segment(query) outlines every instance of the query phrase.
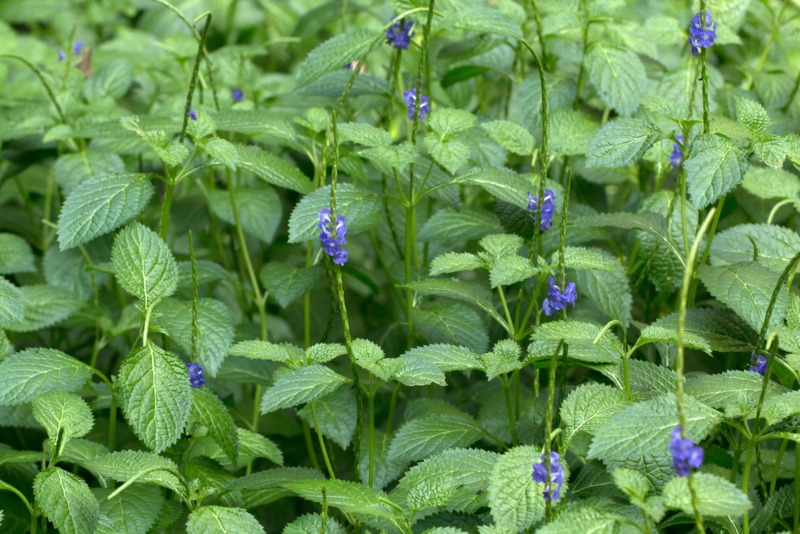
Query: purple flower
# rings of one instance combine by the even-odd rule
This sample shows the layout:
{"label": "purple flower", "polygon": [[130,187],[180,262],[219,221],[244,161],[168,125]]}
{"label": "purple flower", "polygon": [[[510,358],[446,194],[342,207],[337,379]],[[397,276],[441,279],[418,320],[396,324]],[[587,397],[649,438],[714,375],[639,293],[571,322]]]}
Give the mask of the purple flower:
{"label": "purple flower", "polygon": [[235,102],[240,102],[243,100],[244,96],[243,91],[239,88],[233,88],[231,92],[232,100]]}
{"label": "purple flower", "polygon": [[692,19],[689,30],[690,36],[688,40],[693,55],[697,55],[700,48],[708,48],[712,46],[717,38],[716,31],[717,26],[716,22],[712,22],[712,15],[710,11],[706,11],[705,22],[705,29],[701,23],[701,13],[696,13]]}
{"label": "purple flower", "polygon": [[408,21],[404,23],[402,21],[398,21],[387,30],[387,43],[392,45],[393,47],[407,50],[414,32],[412,30],[414,23],[413,21]]}
{"label": "purple flower", "polygon": [[[752,372],[755,372],[763,376],[766,372],[767,368],[767,362],[768,364],[767,358],[763,355],[759,354],[756,359],[756,362],[748,370]],[[751,356],[755,357],[755,353]],[[752,364],[752,357],[751,362]]]}
{"label": "purple flower", "polygon": [[[564,471],[559,462],[560,458],[559,454],[554,451],[550,453],[550,479],[548,483],[547,478],[547,469],[544,463],[546,458],[545,454],[541,454],[541,463],[533,464],[533,470],[532,477],[535,482],[540,483],[545,483],[544,500],[559,500],[561,487],[564,481]],[[551,484],[557,484],[554,491]]]}
{"label": "purple flower", "polygon": [[[416,88],[413,88],[403,93],[404,100],[408,106],[408,119],[413,121],[416,108],[416,96],[417,92]],[[428,96],[422,96],[420,101],[419,116],[420,120],[424,119],[427,114],[431,112],[430,104],[430,100]]]}
{"label": "purple flower", "polygon": [[66,59],[66,55],[63,49],[59,49],[58,52],[58,61],[61,62],[65,60]]}
{"label": "purple flower", "polygon": [[194,109],[192,108],[189,109],[188,115],[193,121],[197,121],[198,118],[196,113]]}
{"label": "purple flower", "polygon": [[681,436],[681,427],[677,426],[671,433],[671,442],[669,446],[669,450],[673,458],[673,466],[678,476],[689,476],[691,468],[699,468],[702,466],[704,457],[704,450],[701,446],[696,445],[689,439],[683,439]]}
{"label": "purple flower", "polygon": [[574,282],[570,282],[562,292],[555,282],[552,276],[549,279],[549,285],[548,298],[545,298],[542,304],[542,309],[547,316],[551,315],[553,311],[559,311],[565,309],[569,303],[574,307],[577,297],[576,287]]}
{"label": "purple flower", "polygon": [[335,227],[331,230],[331,212],[330,208],[323,208],[318,212],[319,220],[318,227],[320,230],[320,240],[322,244],[324,252],[331,257],[333,262],[338,265],[343,266],[348,259],[348,252],[340,247],[346,244],[346,239],[347,229],[345,216],[337,214]]}
{"label": "purple flower", "polygon": [[191,387],[198,388],[205,383],[204,373],[204,369],[202,365],[195,363],[186,363],[185,365],[187,369],[190,381]]}
{"label": "purple flower", "polygon": [[84,44],[82,40],[78,40],[74,42],[74,43],[73,49],[74,55],[79,56],[83,48]]}
{"label": "purple flower", "polygon": [[673,150],[670,157],[670,162],[674,168],[678,167],[682,164],[683,158],[682,149],[684,138],[682,134],[677,134],[675,137],[679,143],[673,143]]}
{"label": "purple flower", "polygon": [[[548,189],[546,189],[540,217],[540,230],[544,231],[550,228],[556,209],[555,199],[556,195],[555,191]],[[530,192],[528,192],[528,210],[535,213],[538,206],[538,196],[532,197]]]}

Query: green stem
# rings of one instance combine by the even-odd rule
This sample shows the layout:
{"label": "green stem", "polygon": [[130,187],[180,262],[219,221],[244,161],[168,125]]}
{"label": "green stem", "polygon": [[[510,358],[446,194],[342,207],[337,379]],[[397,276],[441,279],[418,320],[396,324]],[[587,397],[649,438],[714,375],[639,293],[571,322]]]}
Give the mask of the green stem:
{"label": "green stem", "polygon": [[[564,347],[564,343],[562,339],[553,354],[550,361],[547,404],[545,418],[544,455],[544,464],[546,471],[546,487],[551,490],[550,494],[552,495],[552,488],[550,488],[551,472],[550,458],[552,449],[551,442],[555,397],[556,375],[556,370],[558,366],[558,357],[561,351]],[[551,502],[549,499],[545,501],[545,523],[549,523],[551,519]]]}
{"label": "green stem", "polygon": [[393,390],[390,400],[389,410],[387,418],[385,433],[388,437],[391,434],[393,425],[397,402],[399,396],[399,392],[401,387],[401,383],[397,382]]}
{"label": "green stem", "polygon": [[26,59],[20,56],[12,54],[0,54],[0,59],[13,59],[22,62],[31,70],[32,70],[37,77],[47,93],[57,112],[63,124],[67,124],[67,120],[61,107],[51,87],[40,70]]}
{"label": "green stem", "polygon": [[[368,452],[368,486],[372,488],[374,477],[374,407],[374,401],[375,393],[370,383],[370,390],[367,396],[368,402]],[[370,382],[372,381],[372,377],[370,374]]]}
{"label": "green stem", "polygon": [[[588,39],[591,22],[590,20],[586,20],[582,34],[582,52],[580,65],[576,83],[576,94],[573,103],[573,109],[577,111],[580,99],[580,95],[585,69],[585,58],[588,45]],[[584,2],[581,4],[585,6]],[[585,12],[583,16],[586,16]]]}
{"label": "green stem", "polygon": [[[701,258],[698,266],[703,265],[706,263],[710,254],[711,246],[715,235],[726,197],[724,194],[719,200],[715,209],[716,210]],[[688,302],[690,307],[694,304],[698,279],[693,278]]]}
{"label": "green stem", "polygon": [[795,443],[795,479],[793,491],[793,532],[800,532],[800,481],[800,456],[800,444]]}
{"label": "green stem", "polygon": [[169,178],[165,186],[165,192],[162,207],[159,228],[159,234],[162,240],[166,241],[169,222],[171,205],[173,197],[175,185],[173,179]]}
{"label": "green stem", "polygon": [[776,486],[778,475],[780,470],[780,466],[784,454],[788,444],[788,440],[784,439],[781,443],[776,459],[773,465],[773,472],[770,484],[768,497],[770,497],[774,494]]}
{"label": "green stem", "polygon": [[302,424],[305,442],[309,457],[313,467],[317,470],[321,472],[321,468],[317,459],[312,440],[309,425],[307,421],[303,419],[301,422]]}
{"label": "green stem", "polygon": [[[700,52],[701,54],[701,70],[702,88],[703,110],[703,133],[708,134],[710,130],[709,113],[708,73],[707,72],[707,48],[702,48]],[[706,0],[700,0],[700,16],[701,26],[704,30],[706,27]]]}
{"label": "green stem", "polygon": [[511,397],[510,386],[507,379],[503,377],[500,381],[504,394],[508,418],[509,428],[512,442],[512,446],[518,445],[518,442],[515,425],[515,420]]}
{"label": "green stem", "polygon": [[189,87],[186,98],[181,131],[178,141],[182,144],[185,138],[186,130],[188,126],[189,115],[192,104],[193,95],[196,85],[199,70],[200,60],[203,55],[205,47],[205,43],[212,16],[208,13],[202,35],[200,36],[196,55]]}
{"label": "green stem", "polygon": [[331,479],[335,480],[336,478],[334,471],[329,458],[322,433],[318,423],[315,406],[315,402],[312,401],[309,405],[315,429],[326,467],[327,470]]}
{"label": "green stem", "polygon": [[[746,495],[748,492],[750,471],[752,463],[752,459],[755,448],[755,441],[749,443],[747,454],[742,480],[742,490]],[[749,514],[746,510],[743,516],[743,530],[744,534],[749,534]]]}
{"label": "green stem", "polygon": [[536,0],[530,0],[533,12],[536,29],[537,36],[539,41],[542,53],[542,58],[545,62],[547,60],[547,56],[546,45],[543,35],[543,29],[540,13],[537,5]]}

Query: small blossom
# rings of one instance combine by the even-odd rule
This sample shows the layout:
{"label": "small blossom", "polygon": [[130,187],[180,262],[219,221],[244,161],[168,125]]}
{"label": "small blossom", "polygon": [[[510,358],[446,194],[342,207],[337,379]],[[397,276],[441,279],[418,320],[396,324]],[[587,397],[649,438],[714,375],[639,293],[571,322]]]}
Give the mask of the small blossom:
{"label": "small blossom", "polygon": [[688,40],[693,55],[697,55],[700,48],[708,48],[713,45],[717,37],[716,30],[717,26],[716,22],[712,22],[712,15],[710,11],[706,11],[705,22],[705,29],[701,23],[701,16],[699,12],[694,15],[691,22],[689,30],[690,36]]}
{"label": "small blossom", "polygon": [[704,449],[700,446],[696,445],[689,439],[683,439],[681,436],[681,427],[677,426],[671,433],[671,442],[669,446],[669,450],[673,458],[673,466],[678,476],[689,476],[691,468],[699,468],[703,465]]}
{"label": "small blossom", "polygon": [[232,100],[235,102],[240,102],[243,100],[244,96],[243,91],[239,88],[233,88],[231,92]]}
{"label": "small blossom", "polygon": [[189,376],[191,387],[198,388],[205,383],[204,373],[204,369],[202,365],[195,363],[185,363]]}
{"label": "small blossom", "polygon": [[355,70],[358,65],[358,72],[361,74],[366,73],[366,67],[364,63],[360,63],[359,61],[355,61],[345,64],[343,68],[351,70]]}
{"label": "small blossom", "polygon": [[59,49],[58,52],[58,61],[61,62],[65,60],[66,59],[66,55],[63,49]]}
{"label": "small blossom", "polygon": [[[766,372],[767,368],[767,363],[768,363],[767,359],[764,355],[758,354],[755,362],[748,370],[752,372],[755,372],[763,376]],[[755,357],[755,354],[752,355]],[[752,358],[751,361],[752,364]]]}
{"label": "small blossom", "polygon": [[684,140],[684,136],[678,133],[675,137],[679,143],[673,143],[673,150],[670,157],[670,162],[674,168],[678,167],[682,164],[683,158],[682,147]]}
{"label": "small blossom", "polygon": [[[533,470],[532,477],[535,482],[540,483],[545,483],[544,500],[559,500],[561,496],[560,493],[561,487],[564,481],[564,471],[559,462],[560,458],[559,454],[554,451],[550,453],[550,479],[547,483],[547,469],[544,463],[546,457],[545,453],[541,455],[541,463],[533,464]],[[554,483],[556,486],[554,490],[552,486]]]}
{"label": "small blossom", "polygon": [[387,43],[392,45],[393,47],[407,50],[414,32],[412,30],[414,23],[413,21],[408,21],[404,23],[402,21],[398,21],[387,30]]}
{"label": "small blossom", "polygon": [[[413,88],[403,93],[404,100],[408,106],[408,119],[413,121],[416,108],[416,96],[417,92],[416,88]],[[420,101],[419,116],[420,120],[424,119],[427,114],[431,112],[430,104],[430,100],[428,96],[422,96]]]}
{"label": "small blossom", "polygon": [[318,227],[320,230],[320,240],[322,244],[324,252],[331,257],[333,262],[338,265],[343,266],[348,259],[348,252],[340,247],[346,244],[346,239],[347,229],[345,216],[337,214],[335,227],[331,230],[331,212],[330,208],[322,208],[318,214],[319,220]]}
{"label": "small blossom", "polygon": [[[555,199],[556,195],[555,191],[548,189],[546,189],[540,216],[540,230],[544,231],[550,228],[556,209]],[[530,192],[528,192],[528,210],[533,212],[535,215],[538,205],[538,196],[532,197]]]}
{"label": "small blossom", "polygon": [[188,115],[193,121],[197,121],[198,118],[196,113],[194,109],[192,108],[189,109]]}
{"label": "small blossom", "polygon": [[552,276],[549,279],[549,285],[548,298],[545,298],[542,304],[542,309],[546,316],[550,316],[553,311],[559,311],[565,309],[569,303],[574,307],[577,297],[576,287],[574,282],[570,282],[562,292],[555,282]]}
{"label": "small blossom", "polygon": [[84,42],[82,40],[78,40],[74,42],[73,51],[75,56],[81,55],[80,54],[84,46]]}

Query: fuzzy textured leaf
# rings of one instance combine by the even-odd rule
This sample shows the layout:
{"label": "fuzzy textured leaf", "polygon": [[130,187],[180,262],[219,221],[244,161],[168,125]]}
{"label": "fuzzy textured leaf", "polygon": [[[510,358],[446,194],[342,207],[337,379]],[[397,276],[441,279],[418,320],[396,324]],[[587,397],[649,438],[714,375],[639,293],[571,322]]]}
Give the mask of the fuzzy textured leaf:
{"label": "fuzzy textured leaf", "polygon": [[85,481],[77,476],[58,467],[49,467],[35,476],[33,487],[37,506],[43,511],[45,516],[64,534],[83,534],[96,531],[100,516],[99,505]]}
{"label": "fuzzy textured leaf", "polygon": [[177,266],[171,251],[161,238],[154,232],[140,223],[134,221],[117,235],[112,250],[112,261],[114,265],[116,279],[123,288],[141,300],[147,309],[163,299],[174,293],[177,289],[178,273]]}
{"label": "fuzzy textured leaf", "polygon": [[29,402],[38,396],[53,390],[70,391],[75,391],[85,384],[92,374],[91,370],[88,366],[76,359],[58,350],[46,348],[31,348],[14,354],[0,362],[0,405],[16,405]]}
{"label": "fuzzy textured leaf", "polygon": [[266,413],[303,404],[317,399],[331,393],[349,380],[323,365],[315,364],[297,370],[288,372],[280,376],[270,388],[265,391],[261,401],[261,413]]}

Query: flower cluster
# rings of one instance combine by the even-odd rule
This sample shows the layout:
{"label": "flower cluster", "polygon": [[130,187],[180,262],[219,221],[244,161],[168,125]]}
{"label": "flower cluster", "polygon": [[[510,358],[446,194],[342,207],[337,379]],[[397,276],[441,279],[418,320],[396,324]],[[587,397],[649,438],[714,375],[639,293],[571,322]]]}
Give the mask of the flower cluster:
{"label": "flower cluster", "polygon": [[233,88],[231,92],[232,100],[237,103],[242,101],[244,97],[244,95],[243,91],[239,88]]}
{"label": "flower cluster", "polygon": [[683,160],[682,146],[683,146],[684,139],[683,135],[677,134],[675,137],[678,142],[673,144],[673,150],[670,156],[670,162],[674,169],[678,167],[682,164]]}
{"label": "flower cluster", "polygon": [[545,298],[542,304],[542,310],[547,316],[551,315],[553,311],[559,311],[565,309],[570,303],[574,308],[577,296],[576,286],[574,282],[570,282],[563,291],[556,285],[552,275],[549,280],[548,298]]}
{"label": "flower cluster", "polygon": [[717,26],[716,22],[712,22],[712,13],[706,10],[705,17],[705,29],[701,22],[701,13],[696,13],[692,19],[689,30],[690,36],[688,40],[693,55],[697,55],[701,48],[708,48],[713,45],[717,37],[716,30]]}
{"label": "flower cluster", "polygon": [[[544,200],[541,208],[540,223],[540,230],[544,231],[550,228],[556,209],[555,199],[556,195],[555,191],[549,189],[545,190]],[[538,207],[538,195],[533,197],[532,197],[530,192],[528,192],[528,210],[535,213]]]}
{"label": "flower cluster", "polygon": [[[561,458],[557,452],[550,452],[550,479],[548,483],[547,478],[547,469],[544,463],[546,457],[545,453],[541,455],[541,463],[533,464],[533,470],[532,477],[535,482],[540,483],[545,483],[544,500],[559,500],[561,496],[560,493],[562,485],[564,481],[564,471],[559,462]],[[553,484],[557,485],[553,491]]]}
{"label": "flower cluster", "polygon": [[204,373],[204,369],[202,365],[195,363],[185,363],[189,376],[191,387],[198,388],[205,383]]}
{"label": "flower cluster", "polygon": [[333,262],[338,265],[343,266],[348,259],[348,252],[340,247],[346,244],[346,239],[347,229],[345,216],[336,214],[336,223],[332,234],[331,225],[331,212],[330,208],[323,208],[318,212],[319,220],[318,227],[320,230],[320,240],[322,244],[324,252],[331,257]]}
{"label": "flower cluster", "polygon": [[[408,106],[408,119],[413,121],[416,107],[416,98],[417,92],[416,88],[413,88],[404,92],[403,95],[405,101]],[[419,119],[422,120],[431,111],[430,104],[430,100],[428,96],[422,96],[420,101],[419,114]]]}
{"label": "flower cluster", "polygon": [[[79,56],[83,50],[84,42],[81,40],[76,40],[73,45],[73,52],[75,56]],[[66,55],[63,49],[58,49],[58,61],[60,62],[66,60]]]}
{"label": "flower cluster", "polygon": [[[753,354],[752,356],[757,358],[755,362],[748,370],[752,372],[755,372],[763,376],[766,372],[767,368],[767,364],[768,362],[765,356],[760,354],[758,355]],[[751,361],[752,364],[752,358]]]}
{"label": "flower cluster", "polygon": [[673,458],[673,466],[678,476],[689,476],[691,468],[699,468],[702,466],[704,457],[704,449],[700,446],[696,445],[689,439],[683,439],[681,436],[681,427],[677,426],[671,433],[671,441],[669,448],[671,454]]}
{"label": "flower cluster", "polygon": [[414,32],[412,30],[414,23],[413,21],[401,22],[403,21],[398,21],[387,30],[387,43],[392,45],[393,47],[407,50]]}

